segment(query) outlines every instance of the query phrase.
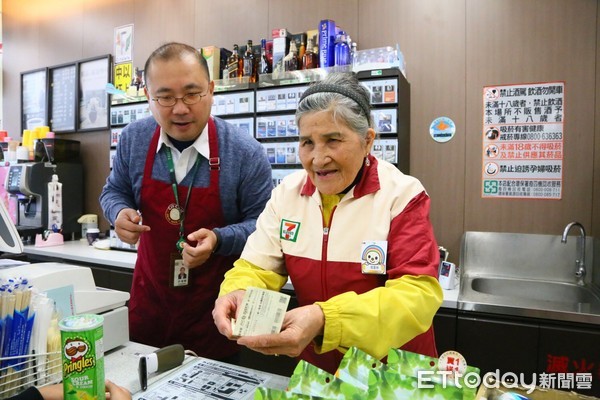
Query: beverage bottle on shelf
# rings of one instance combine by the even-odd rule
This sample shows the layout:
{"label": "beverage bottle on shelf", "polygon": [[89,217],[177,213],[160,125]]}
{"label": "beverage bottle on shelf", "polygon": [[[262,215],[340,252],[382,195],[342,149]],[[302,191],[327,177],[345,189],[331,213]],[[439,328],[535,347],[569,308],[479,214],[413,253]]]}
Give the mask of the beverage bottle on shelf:
{"label": "beverage bottle on shelf", "polygon": [[301,40],[299,44],[298,43],[296,44],[297,52],[296,54],[298,62],[298,65],[297,69],[304,69],[303,66],[303,60],[305,52],[307,47],[305,43]]}
{"label": "beverage bottle on shelf", "polygon": [[239,48],[237,44],[234,44],[232,53],[227,60],[227,68],[228,78],[236,78],[239,76],[238,72],[239,64],[239,55],[238,57]]}
{"label": "beverage bottle on shelf", "polygon": [[312,69],[318,67],[318,53],[314,52],[313,39],[308,37],[307,42],[306,51],[305,51],[302,62],[302,69]]}
{"label": "beverage bottle on shelf", "polygon": [[266,51],[266,39],[262,39],[261,42],[261,51],[260,70],[260,74],[263,74],[272,73],[272,67],[271,62],[268,58]]}
{"label": "beverage bottle on shelf", "polygon": [[334,51],[334,66],[341,66],[350,64],[350,49],[347,42],[347,36],[344,31],[340,31],[340,32],[336,37]]}
{"label": "beverage bottle on shelf", "polygon": [[256,62],[252,48],[253,46],[252,40],[247,40],[247,46],[246,51],[243,57],[243,72],[242,76],[249,77],[249,82],[257,82],[257,67]]}
{"label": "beverage bottle on shelf", "polygon": [[239,47],[238,48],[238,77],[242,77],[244,76],[243,72],[244,72],[243,58],[243,54],[240,54]]}
{"label": "beverage bottle on shelf", "polygon": [[288,54],[284,57],[284,65],[285,71],[294,71],[298,70],[297,48],[296,47],[295,41],[291,40],[290,42],[290,46]]}

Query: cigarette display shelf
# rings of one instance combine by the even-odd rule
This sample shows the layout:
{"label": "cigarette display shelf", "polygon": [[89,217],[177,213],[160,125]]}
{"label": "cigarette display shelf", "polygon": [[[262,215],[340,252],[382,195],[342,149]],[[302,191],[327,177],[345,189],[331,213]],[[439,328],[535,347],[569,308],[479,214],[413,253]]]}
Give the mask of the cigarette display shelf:
{"label": "cigarette display shelf", "polygon": [[[351,71],[350,66],[323,68],[260,75],[257,83],[249,82],[249,78],[238,78],[215,80],[215,84],[211,114],[224,119],[237,126],[241,134],[250,135],[261,143],[272,166],[274,183],[276,184],[286,175],[302,168],[298,156],[298,131],[294,115],[301,95],[312,82],[317,82],[334,72],[344,72]],[[377,135],[372,151],[374,156],[390,161],[405,173],[409,173],[410,123],[410,87],[402,72],[396,68],[357,72],[358,79],[371,93],[372,114]],[[114,156],[121,131],[126,124],[149,114],[147,99],[142,97],[123,99],[113,99],[111,113],[111,161]]]}
{"label": "cigarette display shelf", "polygon": [[150,115],[147,96],[135,96],[113,95],[111,99],[110,116],[110,139],[109,166],[112,171],[112,162],[116,152],[116,148],[123,128],[129,123]]}
{"label": "cigarette display shelf", "polygon": [[[259,81],[253,89],[255,93],[254,136],[263,146],[272,166],[274,183],[277,184],[284,176],[301,168],[298,152],[298,131],[294,114],[303,93],[312,82],[320,81],[333,72],[346,72],[351,70],[348,66],[286,72],[273,77],[273,74],[259,75]],[[408,82],[398,68],[381,70],[362,71],[357,74],[358,78],[371,94],[372,115],[377,136],[372,151],[374,156],[391,162],[404,172],[409,173],[410,121],[410,90]]]}

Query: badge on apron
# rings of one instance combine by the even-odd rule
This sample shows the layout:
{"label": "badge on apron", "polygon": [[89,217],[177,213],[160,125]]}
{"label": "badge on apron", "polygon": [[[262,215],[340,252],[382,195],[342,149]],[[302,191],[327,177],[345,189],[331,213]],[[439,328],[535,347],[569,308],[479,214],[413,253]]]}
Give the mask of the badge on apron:
{"label": "badge on apron", "polygon": [[386,274],[387,243],[387,241],[369,241],[362,243],[361,260],[361,270],[363,274]]}
{"label": "badge on apron", "polygon": [[170,286],[175,288],[180,287],[186,287],[190,285],[190,273],[189,269],[184,264],[182,257],[176,253],[171,253],[171,261],[170,265],[171,275]]}
{"label": "badge on apron", "polygon": [[171,224],[176,225],[180,223],[182,216],[182,211],[178,205],[174,203],[171,203],[167,208],[165,212],[165,219]]}

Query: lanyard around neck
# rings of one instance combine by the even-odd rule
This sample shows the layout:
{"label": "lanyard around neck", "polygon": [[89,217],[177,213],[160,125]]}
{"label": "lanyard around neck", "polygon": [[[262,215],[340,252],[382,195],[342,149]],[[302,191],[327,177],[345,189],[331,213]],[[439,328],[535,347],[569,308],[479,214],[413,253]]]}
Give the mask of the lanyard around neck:
{"label": "lanyard around neck", "polygon": [[200,162],[200,156],[198,153],[196,159],[192,168],[193,169],[192,176],[189,188],[187,194],[185,203],[183,208],[180,206],[175,172],[175,168],[171,151],[170,147],[166,147],[167,160],[172,189],[173,191],[177,206],[181,212],[180,225],[180,237],[184,237],[184,221],[186,216],[193,185],[197,171],[198,171]]}

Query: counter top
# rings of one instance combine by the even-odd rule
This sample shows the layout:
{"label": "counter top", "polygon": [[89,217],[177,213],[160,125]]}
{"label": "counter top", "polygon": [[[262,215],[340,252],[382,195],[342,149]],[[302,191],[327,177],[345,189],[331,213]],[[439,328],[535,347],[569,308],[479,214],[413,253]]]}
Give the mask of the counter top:
{"label": "counter top", "polygon": [[34,255],[61,259],[68,263],[75,262],[79,262],[130,269],[134,268],[137,257],[137,253],[129,251],[115,250],[101,250],[88,245],[87,241],[82,241],[77,240],[73,241],[66,241],[63,245],[43,247],[37,247],[34,245],[28,245],[24,246],[24,253]]}
{"label": "counter top", "polygon": [[443,308],[449,308],[456,309],[458,306],[458,301],[459,289],[457,285],[454,289],[449,290],[443,289],[443,293],[444,297],[443,302],[441,306]]}
{"label": "counter top", "polygon": [[[44,247],[37,247],[33,245],[28,245],[24,246],[24,253],[38,256],[63,259],[65,263],[75,263],[79,262],[130,269],[134,268],[137,257],[137,253],[128,251],[116,250],[101,250],[88,245],[86,241],[80,241],[67,241],[63,245]],[[458,304],[458,286],[452,290],[443,290],[444,296],[442,307],[447,308],[457,308]],[[289,283],[283,288],[293,290],[293,287]]]}
{"label": "counter top", "polygon": [[[157,374],[151,374],[148,378],[148,390],[142,393],[137,371],[140,355],[152,353],[157,348],[134,342],[128,342],[105,354],[105,377],[115,383],[128,389],[132,394],[134,399],[145,398],[166,398],[165,393],[167,393],[169,398],[191,398],[191,393],[196,398],[200,393],[205,394],[223,394],[223,388],[234,386],[247,391],[248,395],[244,397],[234,397],[248,399],[253,397],[254,388],[259,385],[279,389],[286,389],[290,377],[282,376],[216,361],[200,357],[186,355],[182,365],[171,370]],[[190,369],[197,373],[189,373]],[[221,398],[231,398],[229,397],[217,396]]]}

